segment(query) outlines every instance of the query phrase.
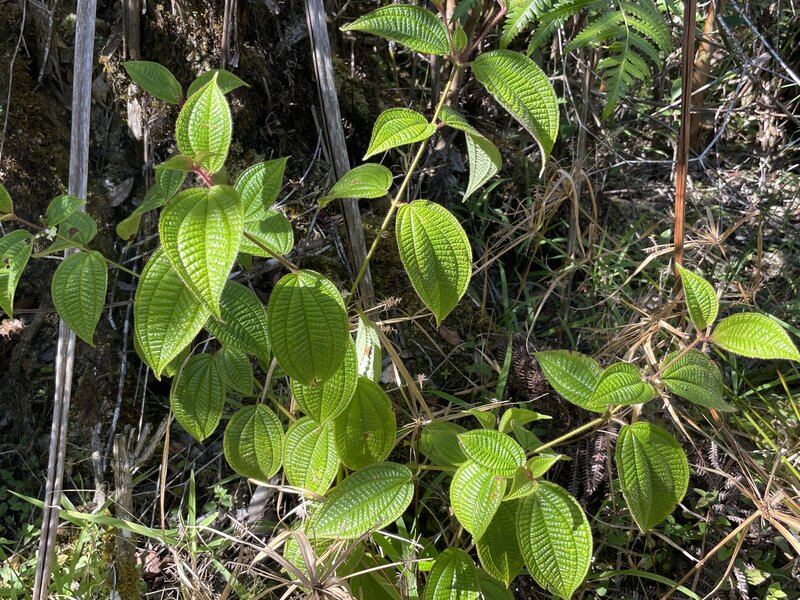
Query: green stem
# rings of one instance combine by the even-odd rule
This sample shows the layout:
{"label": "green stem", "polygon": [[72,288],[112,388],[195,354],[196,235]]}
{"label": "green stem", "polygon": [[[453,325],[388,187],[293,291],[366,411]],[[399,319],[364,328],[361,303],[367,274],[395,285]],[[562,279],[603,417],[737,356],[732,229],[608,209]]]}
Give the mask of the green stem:
{"label": "green stem", "polygon": [[299,267],[284,257],[274,252],[253,236],[243,231],[243,236],[248,240],[266,252],[281,264],[294,273],[299,272]]}
{"label": "green stem", "polygon": [[653,374],[652,379],[660,377],[662,373],[684,356],[692,349],[702,342],[707,341],[707,338],[701,334],[698,334],[698,336],[672,360],[662,366]]}
{"label": "green stem", "polygon": [[593,429],[604,424],[616,413],[621,410],[622,406],[616,406],[605,414],[553,440],[534,449],[533,454],[539,453],[554,446],[558,445],[582,433]]}

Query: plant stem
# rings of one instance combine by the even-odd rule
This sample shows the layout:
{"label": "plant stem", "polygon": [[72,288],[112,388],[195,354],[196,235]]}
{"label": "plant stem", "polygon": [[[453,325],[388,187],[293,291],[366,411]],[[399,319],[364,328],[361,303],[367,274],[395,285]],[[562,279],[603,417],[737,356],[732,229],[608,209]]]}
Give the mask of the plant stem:
{"label": "plant stem", "polygon": [[667,363],[661,366],[651,378],[657,378],[667,369],[684,356],[692,349],[697,346],[700,342],[706,341],[706,337],[698,333],[698,336],[685,348],[673,359]]}
{"label": "plant stem", "polygon": [[295,273],[299,271],[299,267],[284,257],[274,252],[253,236],[243,231],[243,236],[248,240],[266,252],[272,257],[292,272]]}
{"label": "plant stem", "polygon": [[604,415],[593,420],[553,440],[534,449],[533,453],[539,453],[545,450],[562,443],[586,431],[588,431],[603,424],[609,420],[613,415],[621,410],[622,406],[616,406]]}

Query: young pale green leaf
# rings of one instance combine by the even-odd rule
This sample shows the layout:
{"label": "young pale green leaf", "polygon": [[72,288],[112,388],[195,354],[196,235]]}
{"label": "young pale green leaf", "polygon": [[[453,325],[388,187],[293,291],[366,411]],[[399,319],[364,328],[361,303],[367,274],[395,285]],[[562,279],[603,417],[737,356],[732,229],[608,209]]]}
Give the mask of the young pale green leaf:
{"label": "young pale green leaf", "polygon": [[398,463],[373,463],[348,476],[330,492],[326,501],[311,517],[308,528],[310,533],[319,538],[355,539],[370,530],[380,528],[391,523],[401,516],[412,500],[414,489],[412,472],[406,467]]}
{"label": "young pale green leaf", "polygon": [[213,79],[190,97],[182,108],[177,119],[175,136],[180,152],[193,158],[205,170],[211,173],[217,172],[223,167],[230,147],[232,127],[232,120],[229,106],[217,82],[217,77]]}
{"label": "young pale green leaf", "polygon": [[303,417],[294,423],[287,432],[284,453],[284,470],[290,485],[322,495],[327,491],[336,476],[340,463],[334,441],[333,428],[330,423],[319,425],[308,417]]}
{"label": "young pale green leaf", "polygon": [[665,368],[662,374],[662,380],[671,392],[678,396],[698,405],[722,411],[734,411],[735,408],[723,400],[723,380],[718,366],[707,356],[699,350],[691,349],[681,357],[681,351],[673,352],[664,359]]}
{"label": "young pale green leaf", "polygon": [[476,78],[507,111],[529,131],[539,145],[543,158],[542,172],[549,157],[558,133],[559,123],[559,110],[555,92],[547,77],[538,65],[525,55],[507,50],[496,50],[480,54],[472,63],[472,70]]}
{"label": "young pale green leaf", "polygon": [[191,172],[195,167],[194,159],[190,156],[182,154],[178,154],[171,157],[159,165],[155,166],[155,170],[176,171],[180,173],[187,174]]}
{"label": "young pale green leaf", "polygon": [[382,7],[363,16],[341,29],[345,31],[361,31],[395,41],[415,51],[423,53],[444,56],[450,52],[450,46],[446,27],[440,18],[435,14],[421,7],[412,5],[395,4]]}
{"label": "young pale green leaf", "polygon": [[319,199],[320,209],[335,199],[347,198],[362,199],[371,199],[385,196],[391,186],[393,178],[391,171],[385,166],[374,163],[366,163],[352,169],[339,180],[331,189],[328,194]]}
{"label": "young pale green leaf", "polygon": [[412,110],[403,108],[395,108],[381,112],[374,125],[369,146],[363,160],[392,148],[424,140],[432,136],[436,130],[435,125],[428,122],[424,116]]}
{"label": "young pale green leaf", "polygon": [[719,303],[713,286],[704,279],[679,265],[677,267],[684,290],[686,303],[692,323],[697,330],[702,332],[714,322],[718,313]]}
{"label": "young pale green leaf", "polygon": [[800,362],[800,354],[786,331],[777,323],[767,316],[756,313],[738,313],[730,316],[722,320],[714,329],[711,336],[711,341],[723,349],[733,353],[752,358],[771,359],[784,359]]}
{"label": "young pale green leaf", "polygon": [[498,508],[489,526],[481,538],[476,541],[476,546],[481,565],[491,576],[503,582],[507,588],[521,571],[524,564],[517,537],[517,523],[516,516],[518,509],[518,502],[504,502]]}
{"label": "young pale green leaf", "polygon": [[580,353],[564,350],[549,350],[535,353],[535,356],[544,375],[555,391],[570,402],[588,410],[599,412],[605,411],[605,406],[594,406],[591,401],[593,393],[602,373],[602,369],[595,359]]}
{"label": "young pale green leaf", "polygon": [[185,284],[217,317],[221,317],[220,308],[220,297],[237,255],[244,225],[242,208],[238,195],[233,188],[226,186],[214,186],[202,195],[184,192],[176,196],[161,213],[159,231],[165,253]]}
{"label": "young pale green leaf", "polygon": [[182,87],[175,77],[167,68],[156,62],[144,61],[129,61],[121,64],[133,81],[147,93],[167,103],[176,104],[180,102],[182,95]]}
{"label": "young pale green leaf", "polygon": [[278,416],[263,404],[242,407],[231,418],[226,428],[223,440],[223,449],[227,461],[236,472],[245,477],[266,481],[277,472],[281,464],[283,448],[283,429]]}
{"label": "young pale green leaf", "polygon": [[649,531],[669,515],[683,498],[687,490],[689,478],[689,468],[686,456],[679,443],[666,430],[646,422],[637,422],[620,430],[615,451],[615,461],[623,495],[634,519],[642,531]]}
{"label": "young pale green leaf", "polygon": [[497,425],[497,418],[493,411],[488,410],[470,409],[463,412],[474,417],[484,429],[494,429]]}
{"label": "young pale green leaf", "polygon": [[106,262],[102,254],[96,251],[78,252],[67,257],[60,263],[54,274],[51,285],[51,292],[53,304],[63,321],[83,340],[93,346],[93,335],[102,313],[107,291],[108,272]]}
{"label": "young pale green leaf", "polygon": [[171,385],[170,396],[171,407],[177,421],[192,437],[201,442],[215,431],[221,419],[225,401],[225,385],[217,367],[214,357],[209,354],[199,354],[193,356],[186,361]]}
{"label": "young pale green leaf", "polygon": [[293,378],[306,385],[318,384],[327,380],[339,370],[351,340],[349,333],[347,313],[341,296],[333,283],[318,273],[307,269],[285,275],[274,287],[268,305],[267,317],[273,351],[281,367]]}
{"label": "young pale green leaf", "polygon": [[224,69],[211,69],[198,76],[190,85],[187,91],[187,99],[192,96],[216,77],[216,81],[222,93],[226,94],[240,87],[251,87],[247,83],[234,74]]}
{"label": "young pale green leaf", "polygon": [[10,214],[14,212],[12,199],[6,188],[0,182],[0,215]]}
{"label": "young pale green leaf", "polygon": [[534,476],[527,467],[522,466],[517,468],[509,489],[502,500],[507,501],[512,501],[529,495],[535,492],[538,488],[538,482]]}
{"label": "young pale green leaf", "polygon": [[478,464],[486,470],[493,474],[508,478],[514,477],[517,467],[525,464],[525,453],[518,443],[509,436],[494,430],[482,429],[459,434],[458,439],[462,449],[467,457]]}
{"label": "young pale green leaf", "polygon": [[142,357],[154,372],[156,378],[160,378],[166,367],[193,339],[202,328],[211,313],[183,284],[177,272],[171,265],[163,250],[159,248],[154,253],[144,268],[136,290],[134,302],[134,326],[141,350]]}
{"label": "young pale green leaf", "polygon": [[358,375],[366,377],[376,382],[379,382],[382,368],[381,349],[381,343],[376,327],[367,317],[360,313],[356,338],[355,347],[358,365]]}
{"label": "young pale green leaf", "polygon": [[453,128],[464,132],[467,144],[469,163],[469,181],[462,202],[466,200],[469,196],[481,187],[498,172],[502,164],[501,154],[494,144],[487,139],[476,129],[459,113],[450,107],[443,107],[439,117],[443,123]]}
{"label": "young pale green leaf", "polygon": [[517,513],[517,527],[520,550],[531,575],[540,586],[551,591],[566,600],[570,599],[583,581],[588,571],[592,555],[592,536],[590,526],[580,505],[567,491],[555,484],[542,480],[536,492],[520,502]]}
{"label": "young pale green leaf", "polygon": [[561,454],[543,454],[531,458],[526,464],[526,467],[533,477],[538,478],[543,476],[554,464],[560,460],[569,460],[569,458]]}
{"label": "young pale green leaf", "polygon": [[423,600],[479,600],[481,593],[477,570],[472,559],[465,551],[457,548],[448,548],[437,557],[429,574],[424,593]]}
{"label": "young pale green leaf", "polygon": [[48,227],[52,227],[62,222],[86,204],[86,200],[69,195],[61,195],[54,198],[47,206],[45,216],[45,222]]}
{"label": "young pale green leaf", "polygon": [[466,233],[456,218],[442,206],[426,200],[418,200],[399,207],[396,223],[396,238],[401,260],[415,290],[427,307],[433,312],[438,324],[452,311],[466,292],[471,277],[472,253]]}
{"label": "young pale green leaf", "polygon": [[469,41],[468,37],[466,33],[460,23],[458,23],[453,33],[453,46],[455,51],[459,52],[463,51],[466,47]]}
{"label": "young pale green leaf", "polygon": [[498,429],[501,433],[509,433],[518,427],[523,426],[535,421],[552,419],[552,417],[528,409],[516,407],[513,407],[506,410],[501,417],[499,422]]}
{"label": "young pale green leaf", "polygon": [[599,380],[589,404],[594,407],[605,407],[611,405],[628,405],[644,403],[654,398],[656,393],[652,385],[643,381],[640,373],[636,367],[629,363],[617,363],[606,368]]}
{"label": "young pale green leaf", "polygon": [[454,514],[467,531],[471,533],[476,541],[484,534],[502,501],[506,485],[506,480],[488,471],[473,461],[467,461],[458,468],[453,476],[450,487],[450,501]]}
{"label": "young pale green leaf", "polygon": [[31,234],[24,230],[15,230],[0,238],[0,306],[8,316],[13,318],[13,310],[14,296],[19,280],[31,254],[33,241]]}
{"label": "young pale green leaf", "polygon": [[247,287],[232,280],[227,280],[220,299],[220,319],[211,316],[205,324],[206,330],[217,338],[224,346],[228,346],[256,356],[263,361],[268,361],[270,356],[270,349],[266,313],[263,305],[254,292]]}
{"label": "young pale green leaf", "polygon": [[466,432],[465,428],[454,423],[445,421],[441,422],[434,421],[424,427],[419,437],[419,451],[435,465],[446,466],[459,466],[468,460],[458,441],[458,434]]}
{"label": "young pale green leaf", "polygon": [[290,385],[294,397],[301,410],[318,423],[323,423],[331,421],[340,415],[349,405],[355,393],[359,378],[357,370],[357,362],[355,345],[350,340],[345,354],[343,362],[333,376],[320,384],[308,386],[291,378]]}
{"label": "young pale green leaf", "polygon": [[373,463],[382,461],[388,457],[394,445],[396,433],[396,420],[390,399],[378,384],[367,378],[360,377],[354,395],[344,410],[334,419],[334,433],[337,452],[343,463],[350,469],[357,469]]}
{"label": "young pale green leaf", "polygon": [[236,392],[244,396],[249,396],[253,394],[253,384],[254,378],[252,365],[245,351],[229,346],[223,346],[215,357],[217,368],[222,379],[226,386]]}

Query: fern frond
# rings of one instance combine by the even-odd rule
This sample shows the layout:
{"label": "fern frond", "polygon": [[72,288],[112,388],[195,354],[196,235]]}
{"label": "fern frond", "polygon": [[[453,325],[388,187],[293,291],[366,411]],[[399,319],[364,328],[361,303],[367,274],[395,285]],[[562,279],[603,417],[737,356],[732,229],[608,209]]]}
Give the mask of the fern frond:
{"label": "fern frond", "polygon": [[508,44],[533,22],[533,20],[540,17],[553,7],[555,0],[508,0],[508,9],[500,41],[500,48],[506,48]]}
{"label": "fern frond", "polygon": [[527,52],[530,56],[536,49],[551,38],[554,32],[570,18],[579,14],[583,9],[602,8],[607,6],[609,0],[556,0],[551,9],[539,17],[539,24],[530,41]]}
{"label": "fern frond", "polygon": [[459,0],[454,10],[453,15],[453,21],[460,21],[465,18],[475,5],[477,4],[478,0]]}

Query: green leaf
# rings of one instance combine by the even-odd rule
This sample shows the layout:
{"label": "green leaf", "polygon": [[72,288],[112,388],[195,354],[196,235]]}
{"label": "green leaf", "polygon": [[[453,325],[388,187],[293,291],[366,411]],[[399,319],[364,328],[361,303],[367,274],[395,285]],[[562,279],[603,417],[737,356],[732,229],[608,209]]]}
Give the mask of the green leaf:
{"label": "green leaf", "polygon": [[529,495],[535,492],[538,488],[538,482],[536,478],[526,466],[518,467],[512,480],[510,488],[503,499],[505,501],[512,501]]}
{"label": "green leaf", "polygon": [[341,27],[342,31],[361,31],[395,41],[417,52],[442,56],[449,54],[450,46],[446,28],[441,19],[435,14],[418,6],[401,4],[384,6],[361,17],[347,26]]}
{"label": "green leaf", "polygon": [[15,230],[0,238],[0,306],[8,316],[13,318],[13,311],[14,295],[20,278],[31,255],[33,240],[31,234],[24,230]]}
{"label": "green leaf", "polygon": [[227,280],[220,301],[220,319],[211,316],[205,324],[206,330],[217,338],[222,344],[256,356],[263,361],[268,361],[270,357],[270,348],[266,312],[263,305],[254,292],[247,287],[232,280]]}
{"label": "green leaf", "polygon": [[435,560],[427,581],[424,593],[423,600],[477,600],[480,596],[480,590],[478,578],[478,572],[470,556],[463,550],[455,548],[447,548]]}
{"label": "green leaf", "polygon": [[327,491],[337,474],[340,462],[335,447],[332,424],[327,423],[320,426],[308,417],[303,417],[294,423],[287,432],[284,453],[284,469],[287,479],[291,485],[318,494],[323,494]]}
{"label": "green leaf", "polygon": [[175,135],[178,147],[181,153],[191,156],[208,172],[213,173],[220,170],[223,166],[227,156],[231,140],[232,120],[229,106],[215,78],[213,79],[187,100],[180,112],[176,124],[176,131]]}
{"label": "green leaf", "polygon": [[433,312],[438,324],[452,311],[466,292],[471,277],[472,253],[466,233],[456,218],[442,206],[426,200],[416,200],[410,204],[402,205],[398,210],[396,226],[396,238],[401,260],[415,290],[427,307]]}
{"label": "green leaf", "polygon": [[495,414],[489,410],[469,409],[464,412],[474,417],[484,429],[494,429],[497,425],[497,419]]}
{"label": "green leaf", "polygon": [[592,536],[590,526],[580,505],[567,491],[555,484],[542,480],[536,492],[521,501],[517,514],[517,526],[520,549],[526,565],[534,579],[540,586],[555,593],[566,600],[570,598],[583,581],[588,571],[592,555]]}
{"label": "green leaf", "polygon": [[559,454],[543,454],[531,458],[526,464],[526,468],[528,469],[532,476],[538,478],[543,476],[554,464],[560,460],[570,460],[565,455]]}
{"label": "green leaf", "polygon": [[227,186],[214,186],[202,195],[184,192],[177,195],[161,213],[159,231],[165,253],[185,284],[216,316],[220,317],[220,297],[236,258],[244,225],[241,203],[235,190]]}
{"label": "green leaf", "polygon": [[195,167],[194,159],[190,156],[182,154],[178,154],[171,157],[159,165],[155,166],[156,172],[160,169],[166,171],[177,171],[180,173],[187,174],[192,171]]}
{"label": "green leaf", "polygon": [[253,381],[254,377],[251,363],[245,351],[228,346],[223,346],[215,357],[218,371],[223,381],[227,387],[244,396],[251,396],[253,393]]}
{"label": "green leaf", "polygon": [[80,252],[70,255],[61,262],[55,272],[52,280],[51,289],[53,304],[62,320],[83,340],[94,347],[93,335],[99,321],[105,302],[107,290],[108,273],[106,262],[102,254],[96,251]]}
{"label": "green leaf", "polygon": [[514,600],[514,596],[508,587],[491,576],[486,572],[478,569],[477,573],[482,600]]}
{"label": "green leaf", "polygon": [[283,445],[283,429],[279,419],[266,405],[259,404],[242,408],[233,415],[226,428],[223,441],[223,448],[226,459],[233,469],[242,476],[262,481],[266,481],[276,473],[281,465]]}
{"label": "green leaf", "polygon": [[491,576],[501,581],[507,586],[514,580],[521,570],[524,564],[517,537],[517,523],[516,516],[518,508],[518,502],[504,502],[498,508],[489,526],[481,538],[477,540],[476,546],[481,565]]}
{"label": "green leaf", "polygon": [[535,356],[543,373],[554,390],[568,401],[580,407],[598,412],[605,412],[605,406],[598,407],[591,404],[592,396],[602,373],[602,369],[598,363],[590,357],[577,352],[562,350],[553,350],[535,353]]}
{"label": "green leaf", "polygon": [[468,37],[466,33],[460,23],[457,24],[454,32],[453,33],[453,44],[455,52],[460,52],[464,50],[469,42]]}
{"label": "green leaf", "polygon": [[188,99],[210,82],[216,77],[216,81],[222,93],[226,94],[240,87],[251,87],[247,83],[234,74],[224,69],[211,69],[198,76],[190,85],[187,91],[187,97]]}
{"label": "green leaf", "polygon": [[503,28],[502,34],[500,40],[500,47],[505,48],[525,29],[529,26],[534,19],[538,17],[543,8],[547,8],[549,2],[541,0],[510,0],[508,4],[508,9]]}
{"label": "green leaf", "polygon": [[316,385],[307,386],[293,379],[290,382],[292,393],[298,405],[303,412],[317,422],[322,423],[331,421],[340,415],[349,405],[355,393],[359,378],[357,370],[357,362],[355,345],[350,341],[347,348],[343,362],[333,376],[323,382]]}
{"label": "green leaf", "polygon": [[767,316],[755,313],[739,313],[723,319],[716,327],[711,336],[711,341],[723,349],[733,353],[748,357],[766,359],[784,359],[800,362],[800,354],[787,333],[780,325]]}
{"label": "green leaf", "polygon": [[357,469],[373,463],[382,461],[388,457],[394,445],[396,432],[396,420],[390,399],[377,383],[360,376],[354,395],[344,410],[334,419],[334,432],[337,452],[343,463],[350,469]]}
{"label": "green leaf", "polygon": [[723,400],[723,379],[718,367],[709,357],[699,350],[693,349],[681,356],[681,351],[677,351],[667,356],[664,360],[666,367],[662,374],[662,380],[671,392],[678,396],[698,405],[722,411],[734,411],[735,408]]}
{"label": "green leaf", "polygon": [[405,466],[394,463],[375,463],[362,468],[346,478],[330,492],[326,501],[312,516],[309,522],[309,531],[318,538],[354,539],[368,531],[386,526],[401,516],[412,500],[414,489],[412,472]]}
{"label": "green leaf", "polygon": [[244,171],[238,178],[234,187],[239,194],[243,205],[246,222],[257,221],[259,216],[274,203],[280,192],[283,182],[285,170],[288,158],[285,157],[255,164]]}
{"label": "green leaf", "polygon": [[170,396],[170,405],[178,423],[200,443],[215,431],[221,419],[225,401],[225,385],[217,367],[214,357],[209,354],[199,354],[193,356],[186,361],[171,385]]}
{"label": "green leaf", "polygon": [[551,419],[552,417],[528,409],[516,407],[513,407],[506,410],[500,419],[498,430],[502,433],[509,433],[527,424],[541,420]]}
{"label": "green leaf", "polygon": [[13,203],[10,195],[5,187],[0,182],[0,214],[10,214],[14,212]]}
{"label": "green leaf", "polygon": [[182,95],[182,87],[175,77],[167,68],[156,62],[144,61],[128,61],[121,63],[128,74],[136,84],[149,94],[167,103],[176,104],[180,102]]}
{"label": "green leaf", "polygon": [[156,378],[160,378],[167,365],[192,341],[208,318],[210,311],[198,301],[183,284],[177,272],[171,265],[163,250],[159,248],[154,253],[144,268],[136,290],[134,302],[134,326],[139,342],[143,358],[153,370]]}
{"label": "green leaf", "polygon": [[374,163],[366,163],[352,169],[339,180],[331,189],[328,194],[319,199],[320,208],[324,207],[333,200],[343,198],[366,199],[379,198],[385,196],[391,186],[393,178],[391,171],[385,166]]}
{"label": "green leaf", "polygon": [[377,332],[375,324],[363,315],[359,315],[358,327],[356,337],[355,346],[358,365],[358,375],[366,377],[376,382],[379,382],[382,370],[381,347],[380,337]]}
{"label": "green leaf", "polygon": [[495,475],[473,461],[467,461],[456,470],[450,485],[450,501],[454,514],[467,531],[471,533],[475,539],[481,538],[492,520],[497,509],[502,502],[506,484],[506,480]]}
{"label": "green leaf", "polygon": [[683,498],[687,490],[689,478],[689,468],[686,456],[679,443],[666,430],[646,422],[637,422],[620,430],[615,451],[615,461],[623,494],[633,517],[644,532],[649,531],[669,515]]}
{"label": "green leaf", "polygon": [[525,465],[525,455],[523,449],[509,436],[494,430],[482,429],[459,434],[458,439],[462,449],[467,457],[477,463],[490,473],[508,478],[513,477],[518,466]]}
{"label": "green leaf", "polygon": [[395,108],[381,112],[374,125],[369,146],[363,160],[392,148],[424,140],[432,136],[436,130],[436,126],[428,121],[424,116],[412,110],[403,108]]}
{"label": "green leaf", "polygon": [[438,422],[434,421],[425,426],[422,430],[419,440],[419,451],[435,465],[446,466],[456,466],[460,465],[468,460],[458,441],[458,435],[466,431],[465,428],[451,422]]}
{"label": "green leaf", "polygon": [[319,384],[330,378],[340,368],[351,339],[349,334],[347,313],[341,296],[333,283],[318,273],[310,270],[301,270],[286,275],[278,282],[272,292],[268,306],[267,317],[273,351],[281,367],[293,378],[306,385]]}
{"label": "green leaf", "polygon": [[476,78],[507,111],[529,131],[539,145],[543,159],[542,172],[549,157],[558,133],[559,123],[559,111],[555,92],[546,75],[533,61],[523,54],[507,50],[496,50],[480,54],[472,63],[472,70]]}
{"label": "green leaf", "polygon": [[652,385],[644,382],[638,369],[630,363],[617,363],[606,368],[598,382],[589,405],[597,408],[612,405],[629,405],[643,403],[655,398],[656,392]]}
{"label": "green leaf", "polygon": [[52,227],[62,222],[86,204],[86,200],[69,195],[61,195],[54,198],[49,204],[46,209],[45,218],[45,222],[48,227]]}
{"label": "green leaf", "polygon": [[702,332],[714,322],[718,313],[719,303],[713,286],[701,277],[677,265],[684,289],[686,302],[691,320],[697,330]]}
{"label": "green leaf", "polygon": [[41,257],[51,255],[81,245],[85,246],[97,235],[97,223],[89,214],[80,211],[73,213],[58,225],[58,235],[51,245],[44,250],[33,255],[35,257]]}

